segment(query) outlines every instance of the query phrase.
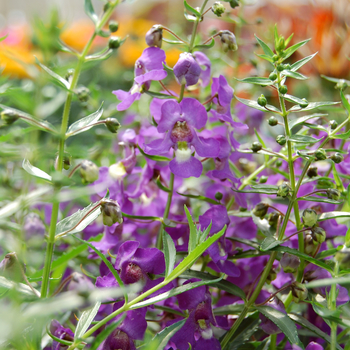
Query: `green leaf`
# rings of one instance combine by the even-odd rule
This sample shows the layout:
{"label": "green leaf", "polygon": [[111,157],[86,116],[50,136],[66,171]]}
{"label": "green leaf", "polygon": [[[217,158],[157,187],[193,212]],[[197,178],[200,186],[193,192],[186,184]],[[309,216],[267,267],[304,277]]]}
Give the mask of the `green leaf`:
{"label": "green leaf", "polygon": [[59,86],[63,87],[67,90],[70,91],[70,83],[65,79],[60,76],[56,73],[54,72],[44,65],[40,63],[40,62],[35,56],[36,64],[37,64],[51,76],[52,79],[53,77],[53,82],[58,83]]}
{"label": "green leaf", "polygon": [[192,198],[200,200],[213,204],[219,205],[220,203],[217,201],[207,197],[199,195],[185,194],[177,192],[177,194],[188,198]]}
{"label": "green leaf", "polygon": [[305,135],[296,134],[292,135],[288,138],[290,142],[298,143],[313,144],[319,142],[320,140],[310,136],[306,135]]}
{"label": "green leaf", "polygon": [[335,278],[328,278],[316,280],[310,282],[304,285],[309,289],[334,285],[338,284],[342,285],[343,284],[350,284],[350,277],[339,277]]}
{"label": "green leaf", "polygon": [[163,251],[165,259],[166,268],[165,273],[165,277],[166,277],[173,271],[175,263],[176,257],[176,249],[173,240],[169,234],[163,229],[162,231],[163,239]]}
{"label": "green leaf", "polygon": [[[299,315],[291,313],[287,315],[295,322],[306,329],[307,329],[312,332],[318,337],[323,339],[329,343],[330,344],[331,343],[331,339],[329,335],[322,331],[316,326],[303,317]],[[336,347],[338,350],[342,350],[344,349],[337,344],[336,343]]]}
{"label": "green leaf", "polygon": [[350,114],[350,104],[347,99],[344,95],[342,90],[341,89],[340,94],[342,103],[345,109],[347,110],[348,114],[349,116]]}
{"label": "green leaf", "polygon": [[85,0],[85,4],[84,8],[85,12],[92,21],[96,24],[98,23],[98,17],[94,10],[91,0]]}
{"label": "green leaf", "polygon": [[297,198],[298,202],[299,200],[304,201],[319,202],[333,204],[340,204],[344,202],[340,201],[339,201],[327,198],[328,197],[319,197],[313,196],[310,196],[306,197],[301,197]]}
{"label": "green leaf", "polygon": [[266,55],[271,58],[272,58],[274,54],[273,52],[268,45],[259,38],[254,34],[255,37],[261,47]]}
{"label": "green leaf", "polygon": [[350,81],[348,80],[335,78],[323,75],[321,75],[321,77],[328,81],[335,83],[345,82],[349,87],[350,85]]}
{"label": "green leaf", "polygon": [[255,52],[255,55],[263,59],[268,61],[273,64],[274,61],[273,60],[270,56],[263,54],[256,54]]}
{"label": "green leaf", "polygon": [[158,92],[150,91],[145,91],[144,93],[152,97],[160,99],[175,99],[178,97],[170,95]]}
{"label": "green leaf", "polygon": [[283,243],[283,241],[277,240],[276,239],[276,238],[272,236],[267,236],[261,244],[260,249],[261,251],[265,251],[270,250],[270,249],[275,247]]}
{"label": "green leaf", "polygon": [[293,45],[285,50],[283,55],[283,59],[285,59],[289,57],[297,50],[301,47],[305,45],[307,42],[311,40],[312,39],[307,39],[305,40]]}
{"label": "green leaf", "polygon": [[96,61],[102,61],[107,59],[112,56],[113,52],[115,52],[111,49],[108,49],[106,48],[99,53],[92,55],[87,56],[85,59],[87,62]]}
{"label": "green leaf", "polygon": [[286,40],[285,38],[285,46],[287,47],[292,38],[293,38],[294,34],[293,32]]}
{"label": "green leaf", "polygon": [[238,81],[245,83],[254,84],[263,86],[272,85],[274,84],[274,82],[268,78],[260,77],[247,77],[249,78],[239,79],[235,79]]}
{"label": "green leaf", "polygon": [[184,5],[187,11],[188,11],[193,14],[198,18],[201,18],[201,16],[200,12],[199,12],[187,3],[186,0],[184,0]]}
{"label": "green leaf", "polygon": [[101,303],[99,300],[93,307],[87,310],[83,311],[83,312],[80,317],[75,331],[74,338],[75,340],[80,339],[81,339],[91,324],[99,310]]}
{"label": "green leaf", "polygon": [[350,217],[350,212],[343,212],[337,211],[334,211],[330,212],[323,213],[318,217],[318,221],[323,221],[331,219],[340,218]]}
{"label": "green leaf", "polygon": [[308,56],[298,61],[291,65],[290,71],[296,72],[294,71],[296,71],[300,68],[305,64],[311,60],[317,53],[317,51],[315,54]]}
{"label": "green leaf", "polygon": [[[250,107],[257,109],[261,111],[266,112],[275,111],[273,112],[281,113],[281,111],[274,106],[270,105],[266,105],[265,108],[261,106],[257,103],[257,101],[240,98],[235,95],[235,98],[242,103]],[[266,109],[267,108],[269,109]]]}
{"label": "green leaf", "polygon": [[241,349],[241,345],[246,344],[247,342],[251,337],[258,329],[260,322],[261,322],[259,318],[257,319],[253,317],[249,317],[245,319],[244,319],[234,334],[234,336],[231,340],[229,344],[229,349],[232,350],[236,350]]}
{"label": "green leaf", "polygon": [[232,305],[227,305],[213,309],[213,312],[215,316],[226,315],[240,315],[244,308],[244,304],[230,304]]}
{"label": "green leaf", "polygon": [[162,40],[167,43],[171,44],[180,45],[188,45],[185,42],[177,40],[171,40],[164,38]]}
{"label": "green leaf", "polygon": [[340,102],[329,102],[326,101],[322,102],[311,102],[306,108],[302,108],[299,106],[294,106],[291,108],[290,108],[288,112],[302,112],[311,110],[322,107],[327,106],[338,104]]}
{"label": "green leaf", "polygon": [[332,139],[340,139],[347,140],[350,136],[350,130],[347,131],[347,132],[339,134],[334,134],[332,133],[328,136]]}
{"label": "green leaf", "polygon": [[43,179],[51,182],[52,178],[50,175],[38,168],[32,165],[31,164],[28,159],[24,159],[22,163],[22,166],[25,171],[32,175]]}
{"label": "green leaf", "polygon": [[289,121],[289,128],[291,129],[296,126],[301,125],[305,122],[310,119],[323,117],[328,115],[326,114],[314,113],[316,114],[313,114],[305,116]]}
{"label": "green leaf", "polygon": [[254,193],[267,194],[271,195],[273,194],[277,194],[278,188],[278,186],[272,185],[258,184],[260,185],[251,185],[252,189],[244,190],[237,190],[231,187],[232,191],[242,193]]}
{"label": "green leaf", "polygon": [[[38,299],[38,297],[28,285],[21,283],[16,283],[5,278],[6,277],[0,276],[0,295],[8,291],[14,290],[16,291],[22,296],[29,299]],[[37,291],[38,295],[40,295],[41,294]]]}
{"label": "green leaf", "polygon": [[190,230],[189,240],[188,245],[188,252],[190,253],[196,248],[197,244],[197,230],[192,218],[192,217],[186,205],[184,205],[184,208],[188,222]]}
{"label": "green leaf", "polygon": [[281,73],[281,74],[290,78],[293,78],[299,80],[305,80],[309,78],[300,73],[289,70],[283,70]]}
{"label": "green leaf", "polygon": [[165,328],[155,335],[155,336],[151,341],[146,347],[148,349],[159,350],[163,350],[166,345],[167,345],[169,341],[182,327],[185,323],[187,319],[185,319],[175,323],[170,326]]}
{"label": "green leaf", "polygon": [[95,112],[84,118],[80,119],[71,125],[69,127],[66,134],[66,138],[86,131],[92,128],[96,122],[100,119],[103,113],[103,111],[102,107],[103,103],[102,103],[99,109]]}
{"label": "green leaf", "polygon": [[156,183],[158,187],[159,188],[164,191],[168,193],[172,192],[171,191],[171,190],[163,185],[160,180],[160,176],[158,176],[156,180]]}
{"label": "green leaf", "polygon": [[159,156],[149,155],[144,152],[139,146],[138,144],[137,146],[142,155],[149,159],[157,161],[169,161],[172,159],[163,156]]}
{"label": "green leaf", "polygon": [[208,44],[196,45],[194,48],[194,50],[199,49],[207,49],[211,48],[215,45],[215,41],[214,38],[211,38],[210,44],[209,42]]}
{"label": "green leaf", "polygon": [[281,96],[283,98],[288,101],[292,103],[298,104],[299,105],[300,103],[304,103],[304,101],[303,100],[299,98],[288,94],[285,94]]}
{"label": "green leaf", "polygon": [[276,324],[279,329],[285,334],[291,344],[296,344],[304,348],[298,337],[297,328],[293,321],[287,315],[280,311],[268,306],[256,306],[256,309],[271,321]]}

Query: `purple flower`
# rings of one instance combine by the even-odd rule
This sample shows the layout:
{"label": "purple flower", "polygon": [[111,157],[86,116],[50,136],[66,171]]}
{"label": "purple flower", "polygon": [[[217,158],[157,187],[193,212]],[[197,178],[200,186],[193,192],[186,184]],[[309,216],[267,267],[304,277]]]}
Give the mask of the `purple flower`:
{"label": "purple flower", "polygon": [[317,343],[315,342],[310,342],[307,346],[305,350],[323,350],[323,347]]}
{"label": "purple flower", "polygon": [[219,152],[219,145],[218,141],[212,138],[205,139],[202,137],[198,137],[194,129],[200,129],[204,127],[207,121],[207,114],[203,105],[195,99],[189,98],[185,98],[179,103],[173,100],[165,102],[161,108],[161,118],[157,128],[158,132],[163,133],[167,132],[165,138],[153,141],[147,145],[146,153],[153,155],[168,153],[171,147],[175,149],[175,157],[169,164],[170,170],[176,175],[186,178],[193,176],[198,177],[201,175],[203,167],[201,162],[192,156],[191,145],[195,148],[197,154],[202,157],[216,157]]}
{"label": "purple flower", "polygon": [[198,81],[201,73],[201,69],[198,63],[194,58],[192,54],[187,52],[183,52],[185,53],[181,53],[178,61],[173,68],[174,74],[179,84],[184,84],[185,82],[187,86],[195,85]]}
{"label": "purple flower", "polygon": [[144,50],[140,58],[135,62],[135,66],[134,73],[135,74],[134,83],[132,87],[128,92],[121,90],[117,90],[113,92],[121,102],[117,107],[117,111],[122,111],[127,109],[131,106],[133,102],[141,97],[141,93],[148,90],[150,86],[152,80],[158,81],[163,79],[167,76],[167,72],[163,68],[163,63],[166,57],[164,51],[157,47],[150,47]]}
{"label": "purple flower", "polygon": [[27,237],[32,237],[30,236],[38,235],[42,236],[45,234],[46,230],[44,223],[43,223],[38,214],[34,213],[31,213],[26,216],[25,221],[23,227],[24,232],[25,232]]}
{"label": "purple flower", "polygon": [[[74,333],[68,328],[64,328],[58,321],[54,320],[51,323],[50,328],[50,332],[56,337],[62,340],[69,341],[74,341]],[[65,346],[55,341],[54,340],[52,349],[55,350],[59,350],[68,349],[68,346]]]}
{"label": "purple flower", "polygon": [[[205,87],[209,84],[210,80],[211,70],[211,63],[208,57],[204,54],[201,52],[197,51],[193,53],[193,55],[197,62],[201,66],[201,71],[199,79],[202,81],[202,86]],[[204,65],[205,69],[202,68]]]}

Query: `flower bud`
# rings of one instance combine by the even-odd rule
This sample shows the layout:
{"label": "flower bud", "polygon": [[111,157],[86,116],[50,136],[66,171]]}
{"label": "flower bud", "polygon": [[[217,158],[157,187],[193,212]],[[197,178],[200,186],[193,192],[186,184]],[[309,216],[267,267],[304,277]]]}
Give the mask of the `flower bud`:
{"label": "flower bud", "polygon": [[99,176],[99,169],[96,164],[88,160],[85,160],[81,163],[80,172],[82,179],[82,181],[84,184],[93,182],[97,180]]}
{"label": "flower bud", "polygon": [[285,273],[292,273],[296,272],[300,264],[300,260],[299,257],[296,256],[288,253],[284,253],[281,258],[280,263],[282,268]]}
{"label": "flower bud", "polygon": [[267,203],[258,203],[254,208],[252,212],[252,214],[260,218],[261,219],[263,219],[267,213],[269,206]]}
{"label": "flower bud", "polygon": [[291,69],[291,65],[289,64],[285,64],[283,66],[285,71],[286,70],[290,70]]}
{"label": "flower bud", "polygon": [[276,138],[276,142],[280,145],[282,146],[286,144],[286,137],[283,135],[278,135]]}
{"label": "flower bud", "polygon": [[127,350],[136,349],[133,347],[131,347],[130,343],[134,343],[133,342],[126,333],[121,330],[117,328],[117,329],[112,332],[105,340],[103,349],[109,350],[116,349]]}
{"label": "flower bud", "polygon": [[283,71],[284,69],[284,65],[282,64],[278,64],[276,68],[277,68],[278,71]]}
{"label": "flower bud", "polygon": [[302,108],[306,108],[309,104],[309,102],[304,98],[301,100],[304,102],[299,103],[299,106]]}
{"label": "flower bud", "polygon": [[266,176],[261,176],[259,180],[259,183],[266,183],[268,179]]}
{"label": "flower bud", "polygon": [[268,219],[267,219],[269,224],[272,228],[276,228],[277,226],[278,220],[280,216],[281,215],[276,212],[271,212],[268,217]]}
{"label": "flower bud", "polygon": [[185,52],[186,53],[181,53],[178,61],[175,65],[173,69],[174,74],[179,84],[184,84],[185,82],[187,86],[195,85],[198,82],[201,71],[201,69],[198,63],[194,58],[192,54]]}
{"label": "flower bud", "polygon": [[344,159],[341,153],[338,152],[334,154],[329,158],[335,163],[338,164],[344,160]]}
{"label": "flower bud", "polygon": [[216,16],[221,17],[221,15],[225,12],[225,8],[224,5],[219,2],[215,2],[212,6],[212,11]]}
{"label": "flower bud", "polygon": [[23,279],[23,275],[21,265],[17,259],[16,253],[15,252],[11,252],[11,253],[6,254],[4,258],[0,263],[0,275],[12,280],[12,281],[21,282]]}
{"label": "flower bud", "polygon": [[340,198],[341,192],[336,189],[328,188],[330,189],[327,189],[326,193],[328,198],[330,199],[337,200]]}
{"label": "flower bud", "polygon": [[10,125],[14,123],[20,116],[15,112],[11,110],[5,110],[1,112],[1,119],[4,121],[5,125]]}
{"label": "flower bud", "polygon": [[317,160],[323,160],[327,159],[326,151],[322,148],[320,148],[316,150],[315,155],[315,156]]}
{"label": "flower bud", "polygon": [[275,164],[277,168],[281,166],[282,166],[283,163],[281,159],[278,159],[275,163]]}
{"label": "flower bud", "polygon": [[287,182],[283,182],[283,184],[279,186],[277,192],[277,196],[280,197],[285,198],[289,196],[291,189],[288,183]]}
{"label": "flower bud", "polygon": [[[311,234],[305,234],[304,241],[304,253],[310,256],[314,256],[316,253],[318,249],[318,245],[315,245],[312,237]],[[310,231],[306,231],[310,233],[312,232]]]}
{"label": "flower bud", "polygon": [[299,301],[303,301],[307,298],[308,294],[308,291],[305,285],[301,283],[297,282],[294,282],[291,288],[293,298],[294,302],[298,303]]}
{"label": "flower bud", "polygon": [[274,62],[278,61],[279,60],[279,56],[276,54],[274,54],[272,58]]}
{"label": "flower bud", "polygon": [[259,142],[253,142],[251,146],[251,150],[256,153],[257,152],[261,150],[262,148],[262,144]]}
{"label": "flower bud", "polygon": [[318,176],[317,170],[318,170],[316,166],[310,166],[307,172],[307,176],[311,178],[314,177]]}
{"label": "flower bud", "polygon": [[344,79],[340,79],[337,83],[335,87],[335,89],[338,89],[343,90],[347,88],[348,86],[348,85]]}
{"label": "flower bud", "polygon": [[264,95],[262,94],[259,98],[258,96],[257,102],[259,105],[263,107],[266,106],[267,102],[267,101]]}
{"label": "flower bud", "polygon": [[269,273],[266,279],[266,283],[269,284],[277,278],[277,274],[275,270],[275,269],[272,268]]}
{"label": "flower bud", "polygon": [[231,8],[235,9],[234,8],[239,6],[239,0],[230,0],[229,3],[231,7]]}
{"label": "flower bud", "polygon": [[111,226],[116,223],[122,223],[123,221],[121,210],[119,205],[116,201],[108,199],[105,199],[101,200],[101,209],[103,220],[103,224],[109,226]]}
{"label": "flower bud", "polygon": [[302,216],[303,223],[305,227],[313,227],[317,223],[318,217],[316,211],[312,209],[308,208],[304,210]]}
{"label": "flower bud", "polygon": [[222,45],[224,52],[226,52],[230,50],[232,51],[236,51],[238,48],[235,36],[233,33],[227,30],[223,30],[219,32],[219,33],[222,44]]}
{"label": "flower bud", "polygon": [[216,198],[219,202],[223,197],[223,194],[220,192],[216,192],[215,195],[215,200]]}
{"label": "flower bud", "polygon": [[75,90],[77,91],[75,91],[80,102],[87,102],[89,98],[90,92],[90,90],[88,88],[84,87],[80,87]]}
{"label": "flower bud", "polygon": [[119,121],[115,118],[106,118],[105,120],[105,124],[108,130],[113,133],[117,133],[121,125],[120,125]]}
{"label": "flower bud", "polygon": [[276,126],[278,123],[278,121],[276,117],[272,116],[268,119],[268,124],[271,126]]}
{"label": "flower bud", "polygon": [[283,36],[281,36],[278,40],[277,46],[276,47],[276,51],[281,52],[285,49],[285,40]]}
{"label": "flower bud", "polygon": [[336,120],[331,120],[330,123],[329,123],[332,130],[336,129],[338,126],[338,124]]}
{"label": "flower bud", "polygon": [[284,95],[285,94],[286,94],[288,90],[286,85],[281,85],[279,88],[279,92]]}
{"label": "flower bud", "polygon": [[163,27],[160,25],[154,25],[146,34],[145,39],[148,46],[155,46],[161,48],[162,44],[163,31]]}
{"label": "flower bud", "polygon": [[108,45],[110,49],[117,49],[119,48],[121,44],[121,40],[120,37],[112,36],[109,40]]}
{"label": "flower bud", "polygon": [[269,78],[271,81],[275,81],[277,78],[277,74],[275,72],[271,72],[273,73],[270,73]]}
{"label": "flower bud", "polygon": [[315,227],[312,229],[312,233],[311,236],[313,240],[313,243],[316,245],[320,244],[324,242],[326,238],[326,234],[325,230],[320,227]]}
{"label": "flower bud", "polygon": [[339,263],[340,270],[341,269],[349,269],[350,267],[350,249],[344,246],[342,249],[335,254],[335,258]]}
{"label": "flower bud", "polygon": [[66,153],[64,153],[63,160],[63,167],[66,171],[67,170],[70,168],[71,162],[71,158],[72,158],[70,154]]}
{"label": "flower bud", "polygon": [[118,31],[119,27],[119,23],[116,21],[112,20],[108,22],[110,23],[108,24],[110,32],[113,33]]}
{"label": "flower bud", "polygon": [[327,189],[333,186],[333,182],[329,179],[319,179],[317,182],[317,188],[322,189]]}

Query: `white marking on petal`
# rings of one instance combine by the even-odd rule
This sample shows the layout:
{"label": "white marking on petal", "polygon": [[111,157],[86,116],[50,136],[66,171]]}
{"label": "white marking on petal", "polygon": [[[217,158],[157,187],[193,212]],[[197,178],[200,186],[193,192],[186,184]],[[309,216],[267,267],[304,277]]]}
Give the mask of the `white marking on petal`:
{"label": "white marking on petal", "polygon": [[191,149],[189,148],[185,149],[177,149],[175,152],[175,156],[176,160],[178,163],[182,163],[188,161],[190,159],[191,155]]}

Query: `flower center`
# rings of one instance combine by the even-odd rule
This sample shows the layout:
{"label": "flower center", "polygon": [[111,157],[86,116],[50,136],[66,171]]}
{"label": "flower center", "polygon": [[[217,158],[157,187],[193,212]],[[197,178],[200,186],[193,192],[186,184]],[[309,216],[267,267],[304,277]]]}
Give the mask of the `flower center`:
{"label": "flower center", "polygon": [[112,333],[112,337],[110,340],[108,345],[109,345],[108,349],[113,350],[130,350],[130,343],[129,336],[124,332],[118,329]]}
{"label": "flower center", "polygon": [[186,121],[177,121],[174,126],[171,132],[171,140],[175,143],[181,141],[191,142],[193,138],[192,132],[188,125]]}
{"label": "flower center", "polygon": [[175,157],[178,163],[182,163],[188,161],[191,157],[191,149],[187,146],[187,142],[183,141],[179,141],[181,142],[177,142],[177,148],[175,151]]}
{"label": "flower center", "polygon": [[127,284],[131,284],[137,282],[142,278],[143,274],[141,268],[137,265],[133,263],[130,262],[126,267],[125,280],[124,282]]}

